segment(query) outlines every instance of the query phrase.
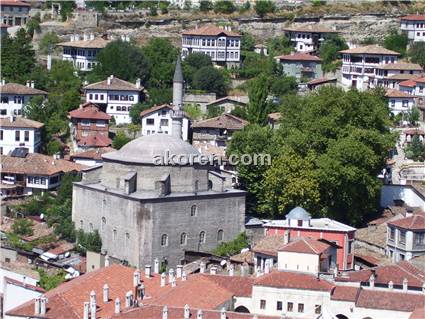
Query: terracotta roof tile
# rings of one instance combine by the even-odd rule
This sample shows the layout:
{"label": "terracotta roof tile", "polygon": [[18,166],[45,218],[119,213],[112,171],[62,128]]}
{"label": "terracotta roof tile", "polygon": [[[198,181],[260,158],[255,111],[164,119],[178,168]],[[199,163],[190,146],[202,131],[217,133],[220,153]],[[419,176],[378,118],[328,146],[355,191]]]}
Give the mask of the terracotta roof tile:
{"label": "terracotta roof tile", "polygon": [[425,77],[422,77],[415,79],[415,81],[421,83],[425,83]]}
{"label": "terracotta roof tile", "polygon": [[57,255],[63,254],[70,251],[74,249],[74,244],[64,241],[60,241],[56,243],[56,247],[49,250],[47,251],[50,253]]}
{"label": "terracotta roof tile", "polygon": [[7,83],[5,84],[0,86],[0,93],[3,94],[12,94],[31,95],[47,95],[47,92],[37,89],[29,87],[28,86],[16,83]]}
{"label": "terracotta roof tile", "polygon": [[0,118],[0,127],[5,128],[31,128],[38,129],[44,126],[44,124],[40,122],[28,119],[21,117],[13,117],[13,118],[12,122],[10,118]]}
{"label": "terracotta roof tile", "polygon": [[111,116],[104,112],[100,110],[98,106],[95,104],[89,102],[84,104],[79,108],[69,112],[69,116],[72,118],[86,119],[101,120],[110,120]]}
{"label": "terracotta roof tile", "polygon": [[30,4],[23,1],[17,0],[2,0],[1,3],[2,6],[15,6],[26,7],[30,7]]}
{"label": "terracotta roof tile", "polygon": [[320,78],[314,79],[306,83],[309,85],[315,85],[324,84],[330,82],[334,82],[338,79],[334,78],[327,78],[324,77]]}
{"label": "terracotta roof tile", "polygon": [[230,31],[214,26],[205,26],[200,28],[196,29],[189,30],[182,33],[183,35],[204,36],[217,36],[221,34],[228,36],[240,37],[240,34]]}
{"label": "terracotta roof tile", "polygon": [[420,21],[424,21],[425,19],[425,14],[413,14],[415,15],[410,15],[404,16],[399,19],[403,20]]}
{"label": "terracotta roof tile", "polygon": [[[425,131],[417,128],[412,128],[414,129],[408,129],[402,132],[406,135],[425,135]],[[418,213],[417,210],[416,213]]]}
{"label": "terracotta roof tile", "polygon": [[423,307],[417,307],[412,313],[409,317],[409,319],[421,319],[425,318],[425,306],[421,306]]}
{"label": "terracotta roof tile", "polygon": [[394,89],[388,89],[386,92],[385,96],[387,97],[402,98],[409,98],[413,99],[416,97],[405,92]]}
{"label": "terracotta roof tile", "polygon": [[399,83],[399,86],[410,87],[415,87],[416,85],[416,81],[412,79],[408,79],[410,80],[406,80]]}
{"label": "terracotta roof tile", "polygon": [[346,301],[350,301],[355,302],[360,289],[359,287],[341,286],[336,286],[332,292],[331,300]]}
{"label": "terracotta roof tile", "polygon": [[192,128],[221,128],[231,130],[241,130],[244,126],[248,124],[248,121],[227,113],[226,113],[216,117],[204,120],[194,122]]}
{"label": "terracotta roof tile", "polygon": [[114,76],[113,76],[109,85],[107,78],[106,80],[87,85],[82,89],[87,90],[111,90],[132,91],[137,91],[141,92],[144,89],[141,85],[139,88],[134,84],[130,82],[120,79]]}
{"label": "terracotta roof tile", "polygon": [[280,235],[274,235],[270,236],[266,236],[259,241],[257,243],[253,248],[253,252],[257,253],[261,253],[266,255],[275,256],[277,257],[278,253],[278,249],[284,244],[284,236]]}
{"label": "terracotta roof tile", "polygon": [[386,55],[395,55],[399,56],[401,54],[397,52],[390,50],[387,49],[377,45],[366,45],[368,46],[358,47],[351,49],[339,51],[340,53],[347,54],[367,54]]}
{"label": "terracotta roof tile", "polygon": [[83,40],[71,41],[59,43],[56,45],[66,47],[87,48],[95,48],[100,49],[105,48],[107,44],[111,42],[111,40],[104,39],[101,37],[90,40]]}
{"label": "terracotta roof tile", "polygon": [[412,312],[418,307],[424,306],[425,302],[424,294],[403,293],[399,292],[382,291],[378,290],[361,289],[357,300],[356,305],[358,307],[376,309],[391,310],[408,312]]}
{"label": "terracotta roof tile", "polygon": [[322,61],[319,57],[305,53],[301,53],[300,52],[296,53],[287,55],[276,56],[275,59],[291,61],[309,61],[320,62]]}
{"label": "terracotta roof tile", "polygon": [[316,254],[318,255],[322,253],[332,246],[326,243],[319,240],[308,238],[301,237],[293,240],[289,243],[278,248],[279,251],[292,252],[312,254]]}
{"label": "terracotta roof tile", "polygon": [[384,77],[384,79],[399,81],[402,81],[414,79],[418,78],[418,74],[402,73],[397,73],[399,74],[394,74],[387,76]]}
{"label": "terracotta roof tile", "polygon": [[8,283],[11,284],[31,290],[43,293],[46,291],[44,289],[38,286],[36,286],[14,279],[10,278],[5,276],[3,280]]}
{"label": "terracotta roof tile", "polygon": [[102,134],[98,132],[95,134],[90,134],[87,136],[81,136],[79,133],[77,136],[77,143],[79,146],[88,147],[102,148],[110,146],[112,144],[112,140],[109,138],[107,134]]}
{"label": "terracotta roof tile", "polygon": [[102,154],[103,154],[114,151],[116,150],[111,147],[102,147],[95,149],[77,153],[71,155],[71,159],[73,160],[77,158],[92,159],[97,160],[101,160],[102,158],[101,159]]}
{"label": "terracotta roof tile", "polygon": [[260,277],[255,280],[254,285],[270,287],[281,288],[300,289],[304,290],[327,291],[331,292],[333,285],[327,281],[322,279],[317,279],[317,277],[313,275],[306,274],[294,272],[274,271]]}
{"label": "terracotta roof tile", "polygon": [[248,251],[246,252],[241,253],[231,256],[230,259],[231,261],[237,263],[247,263],[253,265],[254,263],[254,254],[252,251]]}
{"label": "terracotta roof tile", "polygon": [[160,110],[166,108],[170,110],[172,110],[172,106],[168,104],[163,104],[161,105],[156,105],[143,111],[140,113],[140,117],[144,117],[144,116]]}
{"label": "terracotta roof tile", "polygon": [[380,65],[377,67],[378,69],[391,70],[410,70],[423,71],[423,69],[419,64],[403,62],[400,62],[396,63],[392,63],[388,64]]}
{"label": "terracotta roof tile", "polygon": [[409,230],[425,230],[425,213],[418,213],[411,216],[407,217],[394,221],[388,222],[389,226],[390,225]]}

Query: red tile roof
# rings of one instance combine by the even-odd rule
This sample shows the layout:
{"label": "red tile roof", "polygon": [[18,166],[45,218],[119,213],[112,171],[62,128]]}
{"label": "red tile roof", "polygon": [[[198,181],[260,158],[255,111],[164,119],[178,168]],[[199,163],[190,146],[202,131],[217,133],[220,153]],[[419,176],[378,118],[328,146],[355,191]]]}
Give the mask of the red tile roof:
{"label": "red tile roof", "polygon": [[8,277],[4,277],[4,282],[11,284],[31,290],[36,291],[42,293],[46,292],[45,291],[43,288],[26,283]]}
{"label": "red tile roof", "polygon": [[425,213],[417,213],[412,216],[407,217],[393,221],[387,223],[390,225],[408,230],[425,230]]}
{"label": "red tile roof", "polygon": [[425,306],[421,306],[423,307],[417,307],[412,313],[409,317],[409,319],[421,319],[425,318]]}
{"label": "red tile roof", "polygon": [[416,128],[412,129],[408,129],[402,132],[406,135],[425,135],[425,131],[423,130],[417,129],[419,128]]}
{"label": "red tile roof", "polygon": [[26,7],[30,7],[30,4],[27,3],[23,1],[17,0],[2,0],[1,3],[2,6],[15,6]]}
{"label": "red tile roof", "polygon": [[227,113],[226,113],[216,117],[204,120],[197,121],[193,123],[193,128],[221,128],[231,130],[241,130],[244,126],[248,124],[248,121]]}
{"label": "red tile roof", "polygon": [[360,288],[359,287],[341,286],[336,286],[332,292],[331,300],[344,301],[348,301],[355,302],[357,299],[358,293],[360,292]]}
{"label": "red tile roof", "polygon": [[367,46],[352,48],[354,49],[350,49],[339,51],[339,53],[348,54],[365,54],[384,55],[394,55],[398,56],[401,54],[397,52],[390,50],[387,49],[377,45],[367,45]]}
{"label": "red tile roof", "polygon": [[417,307],[424,306],[425,302],[425,296],[421,293],[414,294],[412,293],[407,293],[386,291],[363,289],[361,289],[358,297],[356,303],[356,307],[368,308],[373,309],[392,310],[399,311],[410,312],[414,311]]}
{"label": "red tile roof", "polygon": [[21,117],[13,117],[13,121],[9,118],[1,118],[0,121],[0,127],[5,128],[31,128],[38,129],[44,126],[44,124],[40,122],[28,119]]}
{"label": "red tile roof", "polygon": [[415,63],[402,62],[398,62],[396,63],[392,63],[381,65],[380,65],[376,68],[387,70],[406,70],[423,71],[423,69],[420,65]]}
{"label": "red tile roof", "polygon": [[412,79],[408,79],[410,80],[406,80],[399,83],[399,86],[410,87],[415,87],[416,85],[416,81]]}
{"label": "red tile roof", "polygon": [[319,57],[312,55],[304,53],[299,53],[301,52],[287,55],[276,56],[275,58],[280,60],[297,61],[309,61],[320,62],[322,61]]}
{"label": "red tile roof", "polygon": [[94,48],[101,49],[107,46],[111,41],[112,40],[105,39],[101,37],[90,40],[83,40],[69,41],[56,44],[59,46],[67,47],[86,48]]}
{"label": "red tile roof", "polygon": [[252,248],[253,252],[277,257],[278,253],[278,249],[284,244],[284,236],[282,235],[274,235],[270,236],[266,236],[256,243],[256,245]]}
{"label": "red tile roof", "polygon": [[110,146],[112,144],[112,140],[107,136],[109,135],[103,134],[98,133],[96,134],[90,134],[87,136],[77,136],[77,143],[79,146],[88,147],[102,148]]}
{"label": "red tile roof", "polygon": [[170,110],[172,110],[172,106],[168,104],[163,104],[161,105],[156,105],[143,111],[140,113],[140,117],[144,117],[144,116],[160,110],[166,108]]}
{"label": "red tile roof", "polygon": [[205,26],[200,28],[196,29],[189,30],[182,33],[183,35],[202,36],[217,36],[221,34],[228,36],[240,37],[240,34],[230,31],[214,26]]}
{"label": "red tile roof", "polygon": [[89,102],[80,106],[80,108],[74,110],[68,113],[71,118],[85,119],[102,120],[110,120],[111,116],[100,110],[98,106],[95,104]]}
{"label": "red tile roof", "polygon": [[114,151],[116,150],[111,147],[101,147],[103,148],[98,148],[94,150],[90,150],[78,153],[71,155],[71,159],[73,160],[77,158],[100,160],[103,158],[101,158],[102,154],[103,154]]}
{"label": "red tile roof", "polygon": [[409,98],[413,99],[416,97],[405,92],[394,89],[388,89],[386,92],[385,96],[387,97],[402,98]]}
{"label": "red tile roof", "polygon": [[332,246],[326,243],[319,240],[308,238],[301,237],[301,238],[296,239],[285,245],[280,247],[278,250],[280,251],[291,252],[301,253],[314,254],[319,255]]}
{"label": "red tile roof", "polygon": [[418,21],[425,21],[425,14],[416,14],[412,15],[409,15],[401,17],[401,20],[405,20]]}
{"label": "red tile roof", "polygon": [[110,78],[110,84],[108,84],[108,79],[99,82],[93,83],[88,85],[83,88],[85,90],[111,90],[132,91],[138,91],[140,92],[144,90],[143,86],[137,87],[137,85],[133,83],[120,79],[112,75],[108,77]]}
{"label": "red tile roof", "polygon": [[274,271],[260,277],[255,280],[254,285],[270,287],[281,288],[300,289],[304,290],[327,291],[331,292],[333,285],[327,281],[322,279],[318,279],[316,276],[312,275],[294,272]]}
{"label": "red tile roof", "polygon": [[309,85],[317,85],[324,84],[330,82],[335,82],[338,80],[335,78],[327,78],[324,77],[320,78],[314,79],[306,83]]}
{"label": "red tile roof", "polygon": [[414,80],[417,82],[424,83],[425,83],[425,77],[421,77]]}
{"label": "red tile roof", "polygon": [[5,84],[0,86],[0,93],[3,94],[12,94],[31,95],[47,95],[47,92],[20,84],[16,83],[7,83]]}

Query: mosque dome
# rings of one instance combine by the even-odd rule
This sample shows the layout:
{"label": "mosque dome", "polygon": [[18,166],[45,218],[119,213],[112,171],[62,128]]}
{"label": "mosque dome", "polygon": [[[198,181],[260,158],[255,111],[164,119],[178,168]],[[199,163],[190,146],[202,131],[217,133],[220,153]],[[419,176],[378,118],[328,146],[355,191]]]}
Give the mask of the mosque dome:
{"label": "mosque dome", "polygon": [[286,215],[286,219],[303,220],[309,220],[311,219],[311,215],[304,209],[301,207],[295,207]]}
{"label": "mosque dome", "polygon": [[193,157],[195,163],[196,163],[200,154],[192,145],[184,141],[180,138],[172,135],[157,133],[158,134],[149,135],[140,137],[124,145],[120,150],[104,154],[101,158],[111,161],[141,164],[155,164],[155,159],[165,157],[166,152],[170,158],[174,154],[174,164],[178,165],[177,161],[179,156],[183,157],[186,165],[188,160]]}

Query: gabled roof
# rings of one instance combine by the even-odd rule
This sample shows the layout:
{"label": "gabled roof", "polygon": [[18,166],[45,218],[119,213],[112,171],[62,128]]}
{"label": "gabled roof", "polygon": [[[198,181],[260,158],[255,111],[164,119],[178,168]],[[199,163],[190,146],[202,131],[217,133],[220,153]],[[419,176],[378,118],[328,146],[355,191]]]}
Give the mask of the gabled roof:
{"label": "gabled roof", "polygon": [[358,294],[361,288],[357,287],[345,286],[336,286],[332,292],[331,300],[344,301],[348,301],[355,302],[357,299]]}
{"label": "gabled roof", "polygon": [[394,55],[398,56],[401,54],[397,52],[390,50],[387,49],[377,45],[366,45],[368,46],[356,47],[356,48],[339,51],[339,53],[348,54],[362,54],[381,55]]}
{"label": "gabled roof", "polygon": [[107,44],[111,42],[111,40],[104,39],[101,37],[90,40],[80,40],[63,42],[56,44],[59,46],[66,47],[87,48],[100,49],[105,48]]}
{"label": "gabled roof", "polygon": [[361,289],[356,302],[356,307],[366,308],[373,309],[392,310],[397,311],[410,312],[414,311],[417,307],[424,306],[425,302],[425,298],[423,294],[420,294],[385,291]]}
{"label": "gabled roof", "polygon": [[39,129],[44,126],[44,124],[40,122],[21,117],[13,117],[13,121],[9,118],[0,118],[0,127],[5,128],[28,128]]}
{"label": "gabled roof", "polygon": [[202,36],[219,36],[217,35],[223,34],[227,36],[231,36],[238,37],[240,36],[240,34],[214,26],[205,26],[200,28],[196,29],[189,30],[182,33],[183,35]]}
{"label": "gabled roof", "polygon": [[424,83],[425,83],[425,77],[421,77],[414,80],[417,82]]}
{"label": "gabled roof", "polygon": [[275,59],[283,60],[288,61],[307,61],[320,62],[322,61],[319,57],[305,53],[297,52],[297,53],[286,55],[276,56]]}
{"label": "gabled roof", "polygon": [[422,71],[423,69],[419,64],[403,62],[399,62],[397,63],[392,63],[381,65],[377,67],[378,69],[391,70],[401,70]]}
{"label": "gabled roof", "polygon": [[239,97],[237,96],[227,96],[218,99],[214,101],[210,102],[206,104],[207,107],[211,105],[222,104],[220,103],[231,102],[244,106],[247,105],[248,99],[248,97],[244,96]]}
{"label": "gabled roof", "polygon": [[308,82],[307,81],[307,85],[317,85],[324,84],[330,82],[335,82],[338,80],[335,78],[328,78],[323,77],[315,79],[314,79]]}
{"label": "gabled roof", "polygon": [[161,105],[156,105],[150,108],[145,110],[140,113],[140,117],[143,117],[150,114],[154,112],[156,112],[165,108],[171,110],[172,110],[172,106],[168,104],[163,104]]}
{"label": "gabled roof", "polygon": [[278,250],[284,243],[284,236],[280,235],[272,235],[270,236],[266,236],[256,243],[252,250],[256,253],[259,253],[271,256],[276,256],[276,258],[278,254]]}
{"label": "gabled roof", "polygon": [[79,146],[86,147],[91,147],[102,148],[110,146],[112,144],[112,140],[109,138],[107,134],[103,134],[98,133],[94,134],[90,134],[87,136],[78,135],[77,138],[77,143]]}
{"label": "gabled roof", "polygon": [[284,31],[295,32],[316,33],[338,33],[338,31],[334,30],[318,25],[314,24],[315,25],[310,25],[298,27],[290,28],[285,28],[283,29]]}
{"label": "gabled roof", "polygon": [[318,279],[316,276],[312,275],[295,272],[277,271],[272,272],[261,276],[254,281],[254,286],[262,286],[279,288],[296,289],[308,290],[323,291],[331,291],[333,287],[331,283],[327,281],[322,279]]}
{"label": "gabled roof", "polygon": [[12,94],[31,95],[47,95],[48,93],[42,90],[37,89],[29,87],[28,86],[16,83],[7,83],[3,85],[0,85],[0,93],[3,94]]}
{"label": "gabled roof", "polygon": [[30,4],[23,1],[17,0],[2,0],[1,3],[2,6],[13,6],[26,7],[30,7]]}
{"label": "gabled roof", "polygon": [[87,159],[100,160],[102,159],[101,155],[106,153],[111,152],[116,150],[111,147],[101,147],[94,150],[90,150],[73,154],[71,157],[72,160],[77,159]]}
{"label": "gabled roof", "polygon": [[216,117],[204,120],[194,122],[192,126],[194,128],[220,128],[232,130],[241,130],[244,126],[248,124],[248,121],[227,113],[226,113]]}
{"label": "gabled roof", "polygon": [[85,90],[109,90],[130,91],[139,91],[139,92],[143,91],[143,87],[141,85],[139,88],[134,84],[130,82],[123,80],[111,75],[109,78],[111,79],[110,84],[108,84],[108,79],[88,85],[83,88]]}
{"label": "gabled roof", "polygon": [[308,238],[301,237],[294,240],[285,245],[279,247],[278,249],[279,251],[288,252],[302,253],[319,255],[332,246],[328,244],[319,240]]}
{"label": "gabled roof", "polygon": [[99,120],[106,120],[106,121],[110,120],[111,116],[104,112],[100,110],[98,106],[97,105],[90,102],[88,102],[80,106],[80,108],[73,110],[69,112],[69,116],[72,118],[84,119]]}
{"label": "gabled roof", "polygon": [[402,91],[394,89],[388,89],[386,92],[385,96],[387,97],[402,98],[408,98],[413,99],[416,97],[414,96]]}
{"label": "gabled roof", "polygon": [[388,222],[388,225],[394,226],[398,228],[401,228],[407,230],[425,230],[425,213],[416,213],[414,215],[400,219],[394,221]]}
{"label": "gabled roof", "polygon": [[399,19],[403,20],[418,21],[425,21],[425,14],[413,14],[415,15],[410,15],[404,16]]}
{"label": "gabled roof", "polygon": [[3,282],[10,284],[21,287],[26,289],[31,290],[42,293],[46,291],[42,288],[38,286],[36,286],[11,278],[5,276],[3,280],[5,281]]}
{"label": "gabled roof", "polygon": [[413,79],[408,79],[410,80],[406,80],[399,83],[399,86],[408,87],[415,87],[416,85],[416,81]]}

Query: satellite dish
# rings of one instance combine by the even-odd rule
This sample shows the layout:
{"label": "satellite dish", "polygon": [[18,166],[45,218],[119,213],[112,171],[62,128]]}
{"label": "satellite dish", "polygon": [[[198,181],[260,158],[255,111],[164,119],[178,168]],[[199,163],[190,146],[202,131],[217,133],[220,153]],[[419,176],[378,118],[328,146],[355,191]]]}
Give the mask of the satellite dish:
{"label": "satellite dish", "polygon": [[42,212],[40,215],[40,219],[43,220],[44,220],[44,215]]}

